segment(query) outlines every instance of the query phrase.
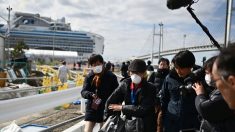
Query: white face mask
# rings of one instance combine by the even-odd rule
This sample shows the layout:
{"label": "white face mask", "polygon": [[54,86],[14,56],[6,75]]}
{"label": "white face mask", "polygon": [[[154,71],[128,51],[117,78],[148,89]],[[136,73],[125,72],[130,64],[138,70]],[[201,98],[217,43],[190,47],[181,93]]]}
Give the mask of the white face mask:
{"label": "white face mask", "polygon": [[97,74],[101,73],[103,68],[103,65],[100,65],[96,66],[93,68],[93,72]]}
{"label": "white face mask", "polygon": [[147,71],[147,74],[150,75],[151,73],[151,71]]}
{"label": "white face mask", "polygon": [[208,74],[205,75],[205,80],[208,86],[212,86],[212,80],[210,75]]}
{"label": "white face mask", "polygon": [[141,77],[140,76],[136,74],[132,74],[131,77],[132,82],[136,84],[139,84],[141,81]]}

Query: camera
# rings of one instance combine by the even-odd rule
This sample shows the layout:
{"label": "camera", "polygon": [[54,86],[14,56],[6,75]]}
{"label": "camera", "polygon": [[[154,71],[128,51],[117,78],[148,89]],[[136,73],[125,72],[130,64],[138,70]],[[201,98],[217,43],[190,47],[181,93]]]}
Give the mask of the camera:
{"label": "camera", "polygon": [[181,85],[180,87],[181,91],[185,92],[185,91],[189,92],[193,91],[193,88],[192,87],[195,82],[203,82],[204,80],[205,72],[203,68],[200,68],[196,70],[191,73],[190,74],[189,76],[184,79],[184,85]]}

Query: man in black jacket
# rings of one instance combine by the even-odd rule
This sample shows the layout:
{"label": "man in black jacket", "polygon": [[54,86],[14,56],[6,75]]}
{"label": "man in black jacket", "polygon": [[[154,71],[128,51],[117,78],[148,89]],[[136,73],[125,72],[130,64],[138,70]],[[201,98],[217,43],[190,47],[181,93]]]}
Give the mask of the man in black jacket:
{"label": "man in black jacket", "polygon": [[186,51],[181,51],[177,53],[174,57],[172,61],[174,65],[174,69],[168,74],[164,81],[162,88],[162,94],[161,99],[163,115],[163,121],[164,131],[169,132],[176,132],[192,129],[196,130],[199,129],[200,123],[198,119],[198,114],[195,107],[194,102],[196,95],[196,94],[193,90],[187,89],[180,89],[183,87],[180,87],[185,85],[184,80],[186,78],[190,75],[192,69],[195,64],[195,58],[192,52],[185,50]]}
{"label": "man in black jacket", "polygon": [[169,64],[169,60],[166,58],[160,58],[158,62],[158,69],[155,77],[154,84],[157,88],[159,88],[160,91],[162,85],[165,78],[168,74],[169,72],[169,67],[170,69]]}
{"label": "man in black jacket", "polygon": [[110,71],[105,70],[104,66],[104,62],[102,57],[103,56],[94,54],[90,57],[88,61],[92,68],[92,71],[87,75],[83,84],[83,88],[81,92],[82,97],[88,100],[86,108],[85,119],[86,123],[85,124],[85,128],[84,132],[92,132],[93,129],[96,123],[100,123],[100,127],[102,126],[104,113],[105,103],[107,99],[111,94],[118,86],[118,84],[117,77]]}
{"label": "man in black jacket", "polygon": [[161,91],[162,85],[166,76],[168,75],[169,71],[169,60],[166,58],[160,58],[158,62],[158,68],[157,72],[155,76],[154,84],[156,87],[157,98],[156,103],[155,110],[156,108],[157,122],[157,132],[161,132],[163,131],[162,114],[161,106],[160,101]]}

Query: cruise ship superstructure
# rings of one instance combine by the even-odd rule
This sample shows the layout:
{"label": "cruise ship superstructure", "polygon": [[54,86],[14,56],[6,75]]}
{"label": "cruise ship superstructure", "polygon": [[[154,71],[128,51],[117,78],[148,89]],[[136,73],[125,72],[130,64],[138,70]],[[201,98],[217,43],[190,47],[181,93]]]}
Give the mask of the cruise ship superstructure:
{"label": "cruise ship superstructure", "polygon": [[[59,20],[54,20],[48,17],[43,17],[38,14],[24,13],[20,12],[16,12],[12,21],[11,22],[11,27],[9,39],[6,39],[6,44],[11,48],[15,46],[19,41],[24,41],[27,46],[31,49],[36,49],[47,50],[51,51],[54,50],[53,52],[57,50],[75,52],[77,53],[77,57],[74,57],[78,60],[86,60],[92,53],[103,54],[104,44],[104,38],[100,35],[93,33],[81,31],[72,31],[71,28],[70,23],[66,23],[65,18],[57,19]],[[5,34],[7,25],[6,25],[1,28],[0,26],[0,33]]]}

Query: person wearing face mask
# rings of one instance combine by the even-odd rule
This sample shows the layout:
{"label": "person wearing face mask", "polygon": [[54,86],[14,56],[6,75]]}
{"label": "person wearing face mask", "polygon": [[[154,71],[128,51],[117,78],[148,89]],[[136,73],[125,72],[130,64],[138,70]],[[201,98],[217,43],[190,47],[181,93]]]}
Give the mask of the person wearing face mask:
{"label": "person wearing face mask", "polygon": [[157,96],[156,105],[155,107],[157,116],[156,119],[157,117],[157,132],[162,132],[163,130],[162,117],[162,113],[160,101],[161,91],[160,91],[165,78],[168,75],[169,71],[169,60],[166,58],[160,58],[158,62],[158,69],[155,75],[155,76],[154,80],[155,79],[153,84],[155,85],[156,89]]}
{"label": "person wearing face mask", "polygon": [[158,92],[160,90],[164,80],[167,75],[168,75],[170,66],[169,65],[169,60],[166,58],[160,58],[158,62],[158,70],[157,70],[154,82],[154,85],[158,88],[159,88]]}
{"label": "person wearing face mask", "polygon": [[196,95],[196,93],[192,90],[186,89],[185,93],[182,92],[181,86],[185,85],[184,79],[188,77],[192,72],[192,68],[194,67],[195,63],[195,58],[192,52],[187,50],[178,52],[174,57],[173,56],[172,62],[174,65],[174,67],[169,73],[164,80],[161,91],[162,89],[160,100],[162,105],[163,121],[163,131],[165,132],[169,132],[190,131],[188,130],[194,131],[198,130],[200,126],[200,123],[198,119],[198,114],[195,107],[194,103]]}
{"label": "person wearing face mask", "polygon": [[[134,59],[131,63],[128,68],[130,72],[130,78],[123,80],[119,86],[112,94],[109,98],[106,103],[106,111],[107,115],[111,115],[115,113],[116,112],[122,112],[124,116],[125,115],[127,120],[131,120],[135,118],[140,118],[144,121],[142,123],[143,127],[143,131],[139,130],[141,132],[156,132],[156,122],[155,107],[154,109],[155,103],[155,98],[156,94],[155,90],[154,85],[148,82],[147,83],[146,72],[147,67],[145,62],[144,61],[139,59]],[[129,132],[132,130],[130,130],[126,128],[125,132]]]}
{"label": "person wearing face mask", "polygon": [[111,71],[105,70],[104,66],[104,62],[102,56],[97,54],[93,54],[88,60],[89,64],[92,68],[92,70],[86,77],[83,84],[83,88],[81,92],[82,97],[88,100],[86,108],[85,117],[85,127],[84,132],[92,132],[94,127],[96,123],[100,123],[100,127],[102,127],[104,118],[103,120],[104,113],[105,103],[107,99],[111,94],[118,86],[118,83],[117,78]]}
{"label": "person wearing face mask", "polygon": [[[195,100],[195,105],[198,112],[203,119],[202,121],[200,130],[204,132],[233,132],[235,129],[235,119],[232,110],[230,110],[227,104],[223,98],[219,90],[216,88],[215,83],[212,79],[212,66],[216,59],[216,55],[206,61],[204,65],[205,73],[205,80],[208,86],[207,86],[203,86],[201,82],[196,82],[193,87],[197,95],[197,96]],[[209,87],[213,89],[213,90],[208,97],[206,92],[205,87]],[[230,124],[232,123],[233,125]]]}

